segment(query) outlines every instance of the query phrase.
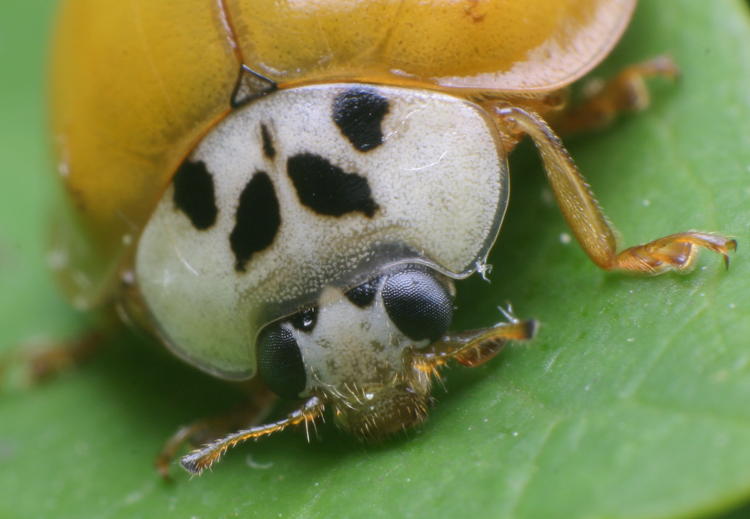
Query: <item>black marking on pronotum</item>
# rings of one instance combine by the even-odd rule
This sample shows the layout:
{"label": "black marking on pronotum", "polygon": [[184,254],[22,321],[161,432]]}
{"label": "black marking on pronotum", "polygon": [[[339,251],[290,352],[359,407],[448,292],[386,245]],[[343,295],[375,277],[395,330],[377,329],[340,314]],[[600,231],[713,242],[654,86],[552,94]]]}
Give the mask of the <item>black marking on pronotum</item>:
{"label": "black marking on pronotum", "polygon": [[276,152],[270,132],[265,124],[261,123],[260,129],[261,133],[263,152],[266,158],[271,159],[275,158]]}
{"label": "black marking on pronotum", "polygon": [[378,207],[372,198],[370,187],[366,178],[356,173],[349,173],[334,165],[323,157],[312,153],[300,153],[289,158],[287,162],[287,170],[302,204],[320,214],[334,216],[339,216],[352,212],[360,212],[369,217],[373,216]]}
{"label": "black marking on pronotum", "polygon": [[279,206],[273,185],[267,173],[261,171],[257,171],[242,191],[236,213],[236,223],[230,235],[230,244],[236,260],[235,267],[236,271],[245,271],[247,263],[254,253],[262,251],[272,243],[278,231],[281,222]]}
{"label": "black marking on pronotum", "polygon": [[345,294],[349,301],[353,304],[361,308],[367,308],[374,300],[381,277],[380,279],[379,277],[361,284],[347,291]]}
{"label": "black marking on pronotum", "polygon": [[214,185],[212,177],[203,161],[196,161],[186,160],[181,164],[176,173],[173,180],[174,189],[173,200],[176,208],[181,211],[188,217],[195,228],[201,230],[206,230],[215,224],[218,212],[215,200]]}
{"label": "black marking on pronotum", "polygon": [[344,135],[357,150],[364,152],[374,149],[383,143],[382,122],[389,109],[389,104],[387,99],[379,94],[373,88],[355,87],[340,94],[334,99],[332,116],[334,121]]}
{"label": "black marking on pronotum", "polygon": [[309,332],[313,330],[317,321],[318,308],[315,306],[301,310],[290,318],[290,321],[294,328],[300,331]]}
{"label": "black marking on pronotum", "polygon": [[275,82],[257,73],[245,65],[241,65],[238,78],[230,98],[230,104],[232,108],[238,108],[256,99],[266,95],[276,90],[277,86]]}

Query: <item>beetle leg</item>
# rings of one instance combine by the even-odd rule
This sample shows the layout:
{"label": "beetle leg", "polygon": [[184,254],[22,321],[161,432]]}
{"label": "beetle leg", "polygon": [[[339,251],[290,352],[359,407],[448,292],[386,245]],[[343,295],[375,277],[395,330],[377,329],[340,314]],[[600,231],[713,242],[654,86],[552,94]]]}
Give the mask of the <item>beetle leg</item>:
{"label": "beetle leg", "polygon": [[199,474],[213,465],[229,449],[240,443],[251,439],[255,439],[281,431],[293,425],[314,423],[317,418],[321,417],[325,408],[324,404],[320,398],[315,396],[310,398],[297,409],[288,414],[286,418],[267,424],[252,427],[235,432],[208,444],[181,458],[181,465],[192,474]]}
{"label": "beetle leg", "polygon": [[647,61],[626,67],[615,76],[607,81],[600,79],[591,79],[583,86],[584,99],[581,103],[564,111],[558,120],[551,123],[562,135],[597,129],[607,126],[621,113],[640,111],[648,107],[651,98],[645,79],[653,77],[663,77],[674,80],[679,74],[679,69],[670,56],[660,55]]}
{"label": "beetle leg", "polygon": [[45,343],[24,347],[17,351],[13,350],[7,355],[0,358],[0,380],[9,374],[11,379],[25,385],[35,385],[44,383],[64,372],[83,364],[94,356],[106,341],[105,334],[99,331],[91,331],[69,340]]}
{"label": "beetle leg", "polygon": [[211,420],[199,420],[188,425],[182,426],[166,441],[155,461],[155,468],[165,481],[170,481],[169,465],[185,443],[198,444],[201,442],[196,438],[204,435],[206,432],[215,428],[216,424]]}
{"label": "beetle leg", "polygon": [[166,480],[170,480],[169,465],[184,445],[188,444],[194,448],[212,441],[238,429],[257,424],[266,418],[277,401],[277,397],[268,389],[264,386],[258,387],[252,386],[252,398],[240,408],[219,416],[201,419],[187,425],[181,426],[164,444],[155,461],[155,467],[161,476]]}
{"label": "beetle leg", "polygon": [[539,323],[534,320],[519,320],[512,313],[511,309],[506,310],[499,308],[507,320],[486,329],[472,330],[446,335],[428,351],[414,353],[415,362],[417,367],[429,372],[435,372],[435,368],[444,365],[448,360],[452,359],[467,367],[476,367],[483,364],[496,356],[509,341],[519,341],[528,340],[534,337]]}
{"label": "beetle leg", "polygon": [[531,137],[542,158],[548,179],[564,217],[581,246],[591,259],[602,269],[657,274],[670,270],[683,271],[691,267],[700,248],[706,248],[724,256],[724,260],[728,265],[728,253],[736,249],[736,241],[719,235],[690,231],[671,235],[618,252],[615,234],[584,179],[558,137],[543,120],[536,115],[517,107],[504,107],[494,109],[501,128],[512,133],[523,132]]}

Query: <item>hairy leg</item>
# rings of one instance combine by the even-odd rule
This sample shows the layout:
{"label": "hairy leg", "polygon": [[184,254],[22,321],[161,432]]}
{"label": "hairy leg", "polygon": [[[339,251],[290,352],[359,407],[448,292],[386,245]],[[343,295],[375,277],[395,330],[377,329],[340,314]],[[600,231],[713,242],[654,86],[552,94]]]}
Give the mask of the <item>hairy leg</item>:
{"label": "hairy leg", "polygon": [[165,443],[155,461],[155,468],[165,480],[169,479],[169,467],[172,461],[186,444],[194,448],[200,445],[208,444],[236,430],[256,425],[266,419],[278,399],[271,391],[264,387],[260,388],[253,387],[250,398],[246,404],[239,408],[221,415],[199,420],[180,427]]}
{"label": "hairy leg", "polygon": [[695,231],[680,232],[619,251],[614,231],[601,209],[592,192],[558,137],[542,119],[533,113],[517,107],[495,108],[495,115],[501,131],[512,134],[525,133],[532,139],[542,158],[548,179],[563,215],[579,243],[593,262],[603,269],[652,274],[657,274],[668,271],[686,271],[693,265],[700,249],[705,248],[721,254],[728,265],[728,253],[736,249],[736,241],[719,235]]}

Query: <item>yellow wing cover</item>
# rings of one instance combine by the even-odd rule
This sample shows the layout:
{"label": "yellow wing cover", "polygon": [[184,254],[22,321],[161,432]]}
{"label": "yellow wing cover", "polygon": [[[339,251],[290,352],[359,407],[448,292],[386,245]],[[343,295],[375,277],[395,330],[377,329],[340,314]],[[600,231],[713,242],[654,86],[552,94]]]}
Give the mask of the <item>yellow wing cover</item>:
{"label": "yellow wing cover", "polygon": [[285,87],[312,82],[354,80],[394,84],[421,84],[429,88],[492,92],[548,91],[563,87],[591,69],[611,50],[629,21],[636,0],[148,0],[105,2],[99,0],[63,0],[54,43],[52,78],[52,123],[59,170],[66,190],[66,213],[56,221],[54,244],[66,288],[80,307],[97,306],[113,291],[119,269],[179,163],[207,131],[231,110],[229,103],[241,62]]}

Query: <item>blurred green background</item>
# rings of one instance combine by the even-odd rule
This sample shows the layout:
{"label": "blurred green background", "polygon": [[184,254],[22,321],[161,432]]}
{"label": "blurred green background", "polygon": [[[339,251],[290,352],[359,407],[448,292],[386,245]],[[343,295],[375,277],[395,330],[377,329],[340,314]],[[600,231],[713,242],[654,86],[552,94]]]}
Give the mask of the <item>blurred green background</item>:
{"label": "blurred green background", "polygon": [[[180,364],[142,339],[123,332],[95,361],[46,385],[28,389],[5,380],[0,405],[0,518],[454,517],[543,518],[597,518],[750,517],[750,420],[750,267],[744,253],[750,239],[750,22],[747,3],[736,0],[675,0],[671,2],[644,2],[620,47],[596,74],[607,75],[627,64],[664,52],[672,52],[685,73],[678,85],[654,81],[654,102],[649,112],[624,119],[608,131],[570,141],[570,149],[628,244],[692,227],[735,235],[741,244],[728,273],[715,256],[704,254],[692,275],[645,279],[598,272],[565,236],[568,231],[554,207],[532,148],[525,145],[512,159],[514,189],[507,222],[491,260],[495,267],[492,286],[475,279],[461,285],[456,328],[484,325],[499,319],[494,306],[510,299],[520,315],[538,317],[544,326],[531,346],[513,348],[490,365],[474,370],[451,369],[428,424],[383,446],[366,447],[327,426],[310,446],[296,430],[233,451],[213,472],[192,480],[174,468],[175,483],[162,483],[150,465],[162,442],[180,424],[233,407],[241,399],[233,390]],[[54,2],[31,0],[0,4],[0,179],[0,352],[73,335],[87,326],[87,319],[72,311],[57,293],[43,260],[53,176],[45,131],[45,62]]]}

